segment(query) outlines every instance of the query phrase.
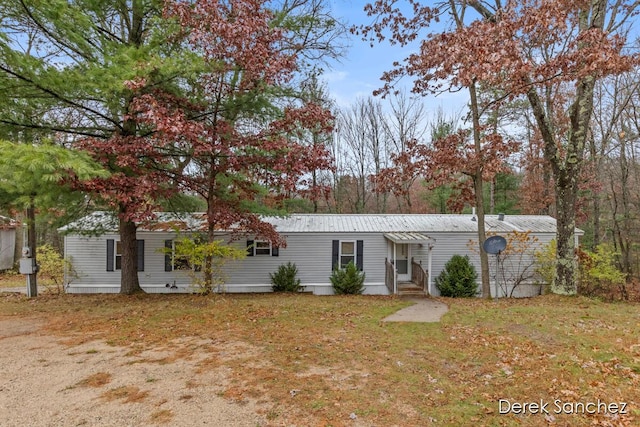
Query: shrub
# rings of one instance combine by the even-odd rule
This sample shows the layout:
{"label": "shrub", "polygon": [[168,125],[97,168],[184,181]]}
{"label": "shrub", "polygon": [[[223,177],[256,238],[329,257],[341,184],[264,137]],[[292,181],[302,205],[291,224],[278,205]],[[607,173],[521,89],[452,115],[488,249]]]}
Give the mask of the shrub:
{"label": "shrub", "polygon": [[[190,277],[192,285],[195,291],[204,295],[217,291],[221,291],[226,280],[225,266],[231,261],[243,259],[246,255],[246,250],[237,248],[227,244],[222,240],[207,241],[206,236],[197,235],[186,237],[180,237],[175,240],[174,260],[183,264],[182,271]],[[166,248],[162,250],[165,254],[172,254],[172,248]]]}
{"label": "shrub", "polygon": [[275,273],[270,273],[270,276],[273,292],[300,292],[304,287],[300,285],[301,281],[297,277],[298,270],[295,264],[289,262],[286,264],[280,265]]}
{"label": "shrub", "polygon": [[449,297],[473,297],[477,295],[478,291],[478,287],[476,282],[477,274],[474,267],[471,263],[468,256],[455,255],[446,263],[445,268],[435,280],[436,285],[442,296]]}
{"label": "shrub", "polygon": [[556,273],[556,241],[554,239],[541,249],[536,251],[534,254],[537,265],[535,271],[542,282],[546,285],[546,289],[548,290],[554,281]]}
{"label": "shrub", "polygon": [[365,272],[360,272],[354,263],[350,262],[344,269],[335,269],[330,277],[330,280],[334,290],[335,294],[339,295],[346,294],[351,294],[358,295],[363,293],[364,290]]}
{"label": "shrub", "polygon": [[62,293],[63,289],[65,268],[71,272],[72,270],[70,263],[62,258],[59,252],[50,245],[48,243],[37,247],[37,261],[39,266],[38,279],[38,285],[43,286],[50,292],[57,293]]}
{"label": "shrub", "polygon": [[628,292],[626,286],[626,275],[617,268],[616,263],[616,257],[619,255],[610,245],[602,244],[597,246],[593,252],[589,251],[579,251],[579,258],[581,276],[578,285],[578,292],[582,295],[593,297],[600,297],[610,300],[616,299],[616,293],[622,299],[628,299]]}

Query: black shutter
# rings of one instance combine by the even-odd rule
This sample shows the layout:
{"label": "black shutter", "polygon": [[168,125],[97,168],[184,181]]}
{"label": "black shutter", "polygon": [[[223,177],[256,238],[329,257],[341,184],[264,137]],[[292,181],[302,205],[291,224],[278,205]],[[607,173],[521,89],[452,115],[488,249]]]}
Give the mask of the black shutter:
{"label": "black shutter", "polygon": [[274,246],[273,245],[271,250],[272,252],[272,256],[277,257],[279,256],[279,248]]}
{"label": "black shutter", "polygon": [[165,266],[164,271],[169,272],[173,270],[172,261],[172,248],[173,250],[172,240],[165,240],[164,244],[165,250],[165,255],[164,262]]}
{"label": "black shutter", "polygon": [[114,254],[115,244],[114,239],[107,239],[107,250],[106,267],[106,271],[114,271]]}
{"label": "black shutter", "polygon": [[144,257],[145,241],[143,240],[136,240],[137,254],[137,271],[142,272],[144,271]]}
{"label": "black shutter", "polygon": [[363,240],[357,240],[356,251],[356,265],[359,271],[363,271]]}
{"label": "black shutter", "polygon": [[332,269],[335,270],[340,268],[339,257],[339,240],[333,240],[332,243]]}
{"label": "black shutter", "polygon": [[247,256],[253,256],[254,254],[254,249],[253,244],[254,246],[254,241],[252,240],[247,240]]}

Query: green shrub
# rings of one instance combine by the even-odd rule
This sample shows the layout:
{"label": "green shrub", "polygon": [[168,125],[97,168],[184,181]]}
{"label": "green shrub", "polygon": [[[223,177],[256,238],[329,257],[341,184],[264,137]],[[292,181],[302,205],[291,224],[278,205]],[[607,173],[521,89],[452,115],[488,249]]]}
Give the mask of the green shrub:
{"label": "green shrub", "polygon": [[38,279],[38,285],[43,286],[50,292],[57,293],[62,293],[64,285],[64,273],[66,268],[70,271],[72,270],[69,262],[63,259],[59,252],[50,245],[48,243],[37,247],[37,261],[39,266]]}
{"label": "green shrub", "polygon": [[354,263],[350,262],[344,269],[335,269],[330,277],[330,280],[334,290],[335,294],[339,295],[348,294],[358,295],[363,293],[364,290],[365,272],[360,272]]}
{"label": "green shrub", "polygon": [[297,277],[298,270],[295,264],[289,262],[286,264],[280,265],[275,273],[270,273],[270,276],[273,292],[300,292],[304,287],[300,285],[301,281]]}
{"label": "green shrub", "polygon": [[476,282],[477,274],[474,267],[471,263],[468,256],[455,255],[446,263],[445,268],[435,280],[436,285],[442,296],[449,297],[473,297],[477,295],[478,291],[478,287]]}
{"label": "green shrub", "polygon": [[617,268],[616,263],[616,258],[620,254],[615,252],[612,246],[607,244],[599,244],[594,251],[579,251],[579,261],[581,273],[578,285],[578,292],[582,295],[593,297],[600,297],[609,300],[613,300],[617,298],[624,299],[628,299],[628,291],[626,287],[626,275]]}
{"label": "green shrub", "polygon": [[544,293],[548,293],[548,291],[555,280],[556,272],[556,242],[554,238],[540,250],[536,250],[534,254],[536,261],[536,266],[535,271],[542,282],[545,286],[546,290]]}
{"label": "green shrub", "polygon": [[[221,292],[227,277],[225,267],[231,261],[243,259],[246,255],[246,250],[229,245],[222,240],[207,241],[206,236],[200,235],[179,237],[175,239],[175,248],[173,252],[174,262],[182,264],[180,270],[189,276],[194,291],[204,295],[217,291]],[[163,248],[162,252],[172,255],[172,248]]]}

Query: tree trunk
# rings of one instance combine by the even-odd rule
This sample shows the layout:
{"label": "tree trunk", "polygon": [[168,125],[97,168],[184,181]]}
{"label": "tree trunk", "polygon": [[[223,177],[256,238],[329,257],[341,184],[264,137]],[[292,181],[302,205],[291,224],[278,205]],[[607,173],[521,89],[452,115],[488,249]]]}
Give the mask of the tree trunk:
{"label": "tree trunk", "polygon": [[[208,254],[205,256],[205,260],[203,268],[203,294],[207,295],[213,292],[213,254]],[[210,244],[215,241],[215,224],[210,222],[209,222],[208,226],[207,239],[207,243]],[[207,215],[208,218],[213,218],[215,217]]]}
{"label": "tree trunk", "polygon": [[142,293],[143,291],[139,283],[137,267],[138,252],[137,251],[137,225],[133,222],[128,220],[120,219],[119,223],[120,229],[120,241],[122,250],[121,259],[121,294],[127,294]]}
{"label": "tree trunk", "polygon": [[488,255],[484,249],[483,244],[486,239],[485,214],[484,209],[483,183],[481,171],[474,179],[474,187],[476,203],[476,208],[478,228],[478,233],[481,269],[482,295],[483,298],[491,298],[490,287],[490,276],[488,259]]}
{"label": "tree trunk", "polygon": [[[35,265],[37,265],[37,256],[36,258],[37,250],[36,228],[35,217],[35,196],[32,195],[29,206],[27,209],[28,235],[28,246],[31,252],[30,257]],[[28,297],[37,297],[37,273],[28,274],[27,281],[28,285],[27,294]]]}
{"label": "tree trunk", "polygon": [[620,265],[621,269],[628,277],[632,277],[632,271],[631,250],[632,246],[630,221],[632,212],[631,206],[629,189],[630,185],[630,169],[627,157],[627,146],[623,137],[620,142],[619,158],[620,166],[620,202],[622,210],[622,215],[613,215],[614,231],[614,236],[618,243],[618,249],[620,253]]}
{"label": "tree trunk", "polygon": [[555,175],[556,182],[560,181],[560,184],[556,184],[557,235],[556,276],[551,288],[553,293],[564,295],[573,295],[577,293],[578,266],[575,249],[575,206],[577,191],[577,173],[565,172]]}
{"label": "tree trunk", "polygon": [[[596,191],[592,191],[592,210],[593,244],[593,248],[597,248],[600,243],[600,226],[601,228],[600,219],[601,212],[600,199],[600,192]],[[603,166],[603,160],[604,156],[600,156],[596,147],[595,138],[591,134],[589,141],[590,145],[589,147],[591,159],[595,166],[596,173],[601,173]],[[603,140],[601,144],[605,144]]]}
{"label": "tree trunk", "polygon": [[[483,244],[486,239],[484,203],[483,175],[482,164],[480,163],[477,168],[473,177],[478,228],[478,234],[481,268],[482,298],[491,298],[488,256],[484,249]],[[476,89],[475,82],[469,86],[470,98],[470,106],[472,114],[473,128],[473,136],[476,155],[479,157],[482,153],[480,129],[480,119]]]}

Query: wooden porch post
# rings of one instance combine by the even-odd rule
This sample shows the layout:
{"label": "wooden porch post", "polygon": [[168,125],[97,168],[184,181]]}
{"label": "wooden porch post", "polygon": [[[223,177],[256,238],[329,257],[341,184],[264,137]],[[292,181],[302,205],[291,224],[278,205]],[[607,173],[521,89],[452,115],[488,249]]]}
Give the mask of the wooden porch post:
{"label": "wooden porch post", "polygon": [[433,247],[430,242],[429,244],[428,242],[428,268],[427,272],[428,278],[428,293],[429,295],[433,295],[432,290],[432,251]]}
{"label": "wooden porch post", "polygon": [[395,272],[394,275],[394,295],[397,295],[397,258],[396,247],[396,243],[394,240],[393,245],[393,249],[394,247],[393,254],[394,261],[393,263]]}

